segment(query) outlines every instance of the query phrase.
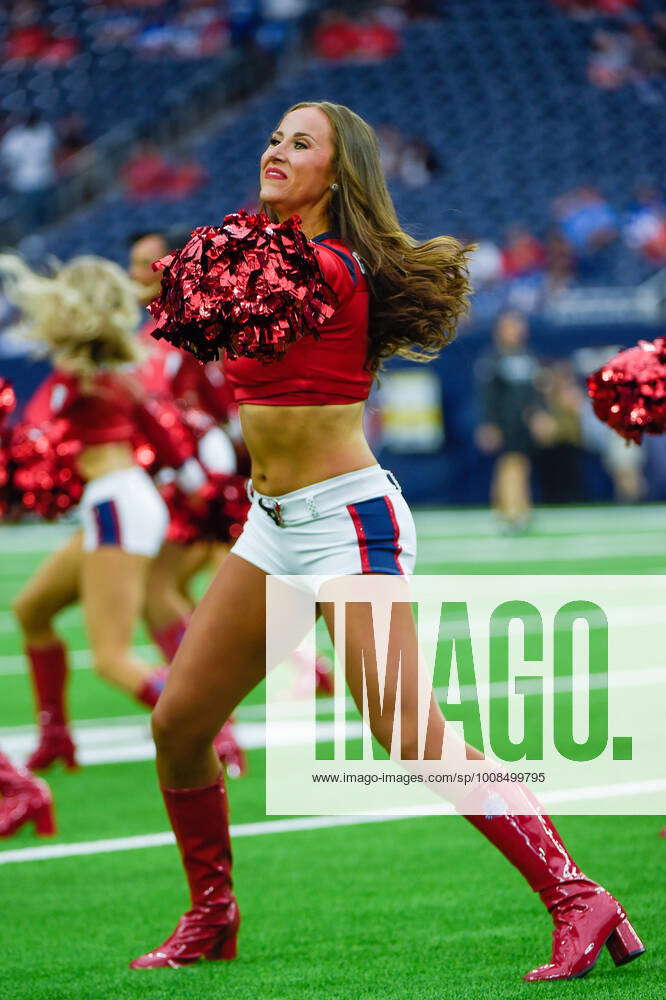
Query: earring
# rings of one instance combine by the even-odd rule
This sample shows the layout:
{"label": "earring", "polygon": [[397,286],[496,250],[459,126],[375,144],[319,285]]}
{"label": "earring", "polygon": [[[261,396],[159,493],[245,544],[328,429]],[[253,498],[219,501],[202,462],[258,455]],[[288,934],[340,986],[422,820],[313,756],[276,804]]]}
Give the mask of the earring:
{"label": "earring", "polygon": [[337,192],[339,189],[338,183],[334,183],[330,185],[330,190],[333,192]]}

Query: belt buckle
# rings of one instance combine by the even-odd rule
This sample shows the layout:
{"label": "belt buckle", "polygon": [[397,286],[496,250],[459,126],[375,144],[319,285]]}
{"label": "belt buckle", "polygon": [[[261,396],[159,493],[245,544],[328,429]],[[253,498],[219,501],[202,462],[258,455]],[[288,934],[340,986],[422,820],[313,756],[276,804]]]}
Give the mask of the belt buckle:
{"label": "belt buckle", "polygon": [[258,502],[262,510],[272,519],[273,519],[276,525],[282,527],[284,526],[284,521],[282,515],[281,505],[276,501],[274,505],[265,505],[262,498],[260,497]]}

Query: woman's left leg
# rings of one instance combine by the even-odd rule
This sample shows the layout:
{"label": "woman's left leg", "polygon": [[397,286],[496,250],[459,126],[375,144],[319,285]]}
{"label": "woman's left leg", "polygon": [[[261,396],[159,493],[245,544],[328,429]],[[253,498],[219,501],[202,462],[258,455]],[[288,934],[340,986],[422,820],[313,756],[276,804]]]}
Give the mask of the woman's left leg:
{"label": "woman's left leg", "polygon": [[81,574],[81,599],[95,670],[101,678],[151,708],[156,704],[165,682],[165,671],[150,666],[136,656],[132,649],[133,632],[143,608],[150,561],[148,556],[127,552],[117,546],[103,546],[84,553]]}
{"label": "woman's left leg", "polygon": [[189,545],[179,544],[166,540],[150,564],[147,583],[144,616],[152,638],[161,650],[168,663],[173,659],[183,637],[195,604],[182,587],[182,579],[193,554],[199,562],[201,545],[207,543],[196,543]]}
{"label": "woman's left leg", "polygon": [[[606,943],[616,964],[624,964],[645,951],[619,903],[599,885],[585,877],[576,866],[549,817],[541,813],[538,802],[525,787],[513,783],[491,784],[477,788],[463,799],[455,802],[456,809],[474,826],[517,868],[551,913],[555,926],[551,961],[524,976],[527,981],[578,978],[590,970]],[[369,637],[373,632],[370,604],[346,605],[345,654],[346,679],[357,705],[362,712],[364,685],[373,734],[390,754],[398,687],[400,685],[401,713],[401,760],[407,768],[418,773],[420,749],[418,725],[418,641],[410,603],[394,604],[383,698],[377,677],[367,670]],[[424,771],[428,769],[427,761],[441,758],[446,723],[432,695],[421,765]],[[483,755],[467,744],[467,759],[483,759]],[[329,631],[334,635],[331,606],[324,611]],[[488,764],[494,770],[504,770],[493,762]],[[503,799],[498,813],[498,799]]]}
{"label": "woman's left leg", "polygon": [[239,702],[265,675],[265,606],[266,574],[251,563],[232,554],[225,560],[203,600],[198,605],[171,668],[164,694],[153,714],[153,731],[157,752],[157,769],[167,811],[177,839],[190,890],[192,906],[179,922],[173,934],[157,948],[130,963],[133,968],[177,967],[203,959],[225,959],[234,958],[239,917],[231,882],[231,848],[228,828],[226,795],[213,745],[214,736]]}

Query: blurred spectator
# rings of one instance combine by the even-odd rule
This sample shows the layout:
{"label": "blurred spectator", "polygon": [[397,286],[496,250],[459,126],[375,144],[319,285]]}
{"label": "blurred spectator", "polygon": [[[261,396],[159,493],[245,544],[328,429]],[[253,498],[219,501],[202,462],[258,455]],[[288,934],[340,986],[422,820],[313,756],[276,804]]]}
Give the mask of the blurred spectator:
{"label": "blurred spectator", "polygon": [[521,531],[527,527],[531,513],[530,470],[530,456],[533,445],[529,422],[540,403],[537,390],[538,362],[527,346],[528,328],[525,317],[513,309],[499,315],[495,326],[493,349],[478,361],[476,372],[482,421],[476,431],[476,444],[485,454],[496,456],[491,489],[491,503],[503,527],[512,531]]}
{"label": "blurred spectator", "polygon": [[586,17],[603,15],[614,16],[621,16],[634,9],[638,6],[638,0],[551,0],[555,5],[567,13],[575,17]]}
{"label": "blurred spectator", "polygon": [[160,198],[171,200],[179,200],[186,197],[205,183],[207,177],[204,168],[194,160],[174,165],[162,154],[156,143],[145,141],[137,145],[133,154],[122,170],[122,178],[129,197],[136,201]]}
{"label": "blurred spectator", "polygon": [[313,35],[313,46],[316,55],[323,59],[334,61],[353,59],[360,62],[380,61],[396,54],[400,50],[401,42],[399,33],[388,20],[383,19],[375,13],[354,21],[343,12],[336,10],[326,10],[323,14]]}
{"label": "blurred spectator", "polygon": [[23,234],[45,224],[49,217],[49,203],[56,181],[56,170],[55,157],[57,141],[52,125],[42,121],[37,111],[32,111],[23,123],[15,125],[6,132],[0,143],[0,159],[9,189],[15,201],[16,213]]}
{"label": "blurred spectator", "polygon": [[461,241],[464,245],[476,244],[476,249],[471,257],[469,270],[473,289],[478,290],[492,286],[498,283],[503,278],[502,254],[498,246],[492,241],[488,239],[475,240],[463,237]]}
{"label": "blurred spectator", "polygon": [[627,85],[632,85],[641,99],[648,103],[655,103],[662,100],[666,94],[666,15],[657,12],[651,20],[642,19],[637,15],[627,18],[624,24],[616,30],[597,29],[591,37],[587,74],[591,83],[604,90],[615,90]]}
{"label": "blurred spectator", "polygon": [[562,233],[575,255],[578,275],[585,280],[596,280],[603,274],[606,261],[603,252],[617,237],[617,223],[616,214],[608,202],[594,187],[585,185],[568,192],[554,202],[554,213],[558,221]]}
{"label": "blurred spectator", "polygon": [[355,59],[360,62],[382,61],[396,55],[401,46],[401,40],[399,32],[375,13],[359,20],[356,26],[356,44],[354,52]]}
{"label": "blurred spectator", "polygon": [[596,30],[591,41],[591,52],[588,63],[587,71],[590,82],[601,89],[608,90],[615,90],[625,85],[631,78],[631,72],[632,50],[629,38],[624,34],[603,30]]}
{"label": "blurred spectator", "polygon": [[400,167],[400,161],[404,144],[404,139],[402,133],[397,127],[389,125],[378,125],[376,130],[380,151],[380,160],[384,174],[387,180],[392,180],[398,175]]}
{"label": "blurred spectator", "polygon": [[380,147],[380,160],[387,180],[398,180],[408,188],[417,188],[425,186],[440,168],[440,163],[433,149],[424,140],[405,136],[397,127],[389,125],[381,125],[376,129]]}
{"label": "blurred spectator", "polygon": [[656,103],[662,99],[665,92],[663,84],[663,78],[666,73],[666,55],[660,46],[658,36],[647,23],[638,22],[629,26],[628,33],[632,49],[632,81],[639,96],[648,103]]}
{"label": "blurred spectator", "polygon": [[420,188],[428,184],[432,177],[440,168],[440,163],[432,148],[422,139],[409,139],[404,144],[399,164],[398,176],[402,183],[408,188]]}
{"label": "blurred spectator", "polygon": [[226,19],[222,14],[217,4],[213,5],[207,0],[193,0],[169,16],[167,11],[160,11],[154,18],[150,18],[137,34],[134,40],[136,48],[149,55],[166,55],[179,58],[200,58],[216,54],[229,46],[229,32]]}
{"label": "blurred spectator", "polygon": [[583,499],[582,465],[584,454],[582,447],[581,414],[585,401],[585,396],[575,377],[572,367],[567,361],[553,364],[542,370],[539,382],[542,396],[541,408],[535,411],[530,420],[530,430],[536,445],[535,464],[542,501],[546,503],[573,503]]}
{"label": "blurred spectator", "polygon": [[623,233],[625,241],[630,248],[639,252],[650,262],[658,266],[666,264],[666,204],[657,189],[649,184],[642,184],[637,188],[633,202],[629,206],[625,214]]}
{"label": "blurred spectator", "polygon": [[524,226],[514,225],[508,230],[506,243],[502,251],[502,268],[504,276],[509,279],[531,275],[543,271],[545,264],[545,253],[542,244]]}
{"label": "blurred spectator", "polygon": [[70,61],[78,52],[79,44],[77,39],[65,33],[58,33],[45,24],[45,13],[42,4],[29,0],[21,0],[11,8],[9,27],[4,47],[4,59],[30,62],[38,60],[55,65],[63,65]]}
{"label": "blurred spectator", "polygon": [[343,12],[335,10],[324,11],[313,36],[313,46],[315,54],[320,58],[331,61],[336,61],[350,58],[355,51],[357,42],[356,28],[354,23]]}

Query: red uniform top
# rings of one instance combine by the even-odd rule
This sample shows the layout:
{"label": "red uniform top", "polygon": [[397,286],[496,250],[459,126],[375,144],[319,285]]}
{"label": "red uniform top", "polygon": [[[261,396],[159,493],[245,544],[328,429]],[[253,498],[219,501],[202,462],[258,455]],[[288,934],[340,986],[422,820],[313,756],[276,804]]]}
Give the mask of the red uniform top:
{"label": "red uniform top", "polygon": [[309,335],[289,345],[283,358],[268,363],[249,358],[225,359],[224,372],[233,389],[236,402],[272,405],[311,405],[346,404],[367,399],[374,375],[365,369],[368,347],[369,289],[361,263],[338,238],[328,233],[312,239],[324,278],[337,295],[338,305],[334,315],[321,327],[318,340]]}
{"label": "red uniform top", "polygon": [[82,389],[77,376],[56,370],[39,387],[27,405],[23,415],[25,422],[41,426],[48,421],[67,421],[61,440],[80,441],[84,447],[117,442],[132,442],[137,432],[141,433],[153,446],[161,464],[177,468],[194,455],[194,442],[190,433],[183,427],[179,412],[165,401],[144,397],[134,376],[111,372],[98,372],[92,378],[89,388]]}
{"label": "red uniform top", "polygon": [[215,423],[226,423],[230,417],[230,411],[235,409],[232,390],[225,377],[220,362],[213,362],[203,365],[190,354],[173,346],[165,340],[152,338],[152,333],[156,328],[155,322],[150,318],[142,327],[138,335],[140,342],[148,349],[148,357],[138,368],[137,375],[143,387],[150,395],[170,399],[187,409],[193,407],[208,415]]}

